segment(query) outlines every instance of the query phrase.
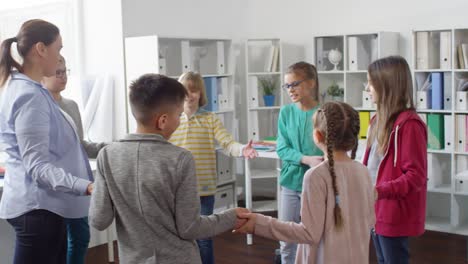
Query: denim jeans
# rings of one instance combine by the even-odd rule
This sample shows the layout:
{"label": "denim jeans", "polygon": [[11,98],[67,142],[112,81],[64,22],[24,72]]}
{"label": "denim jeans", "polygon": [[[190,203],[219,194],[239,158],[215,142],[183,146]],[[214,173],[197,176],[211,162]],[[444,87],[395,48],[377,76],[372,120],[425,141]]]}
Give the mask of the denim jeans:
{"label": "denim jeans", "polygon": [[376,252],[377,259],[379,264],[409,264],[409,258],[408,237],[388,237],[376,234],[374,228],[371,232],[371,234]]}
{"label": "denim jeans", "polygon": [[10,225],[14,228],[16,235],[16,239],[14,259],[13,264],[45,263],[50,264],[62,264],[66,262],[66,230],[64,220],[61,216],[46,210],[33,210],[15,218],[7,219]]}
{"label": "denim jeans", "polygon": [[[212,238],[208,238],[204,239],[196,240],[200,251],[201,259],[203,264],[214,264],[214,259],[213,242]],[[201,215],[209,215],[213,214],[215,198],[214,195],[210,195],[212,196],[202,196],[200,197],[201,209]]]}
{"label": "denim jeans", "polygon": [[[287,188],[281,187],[281,210],[279,218],[282,221],[290,221],[298,223],[300,222],[301,192],[295,191]],[[280,241],[281,263],[284,264],[291,264],[295,263],[297,244],[288,242]]]}
{"label": "denim jeans", "polygon": [[88,217],[83,217],[85,218],[69,219],[70,218],[65,219],[66,226],[67,230],[68,241],[67,254],[67,264],[84,264],[85,260],[86,254],[90,240],[90,234],[88,222]]}

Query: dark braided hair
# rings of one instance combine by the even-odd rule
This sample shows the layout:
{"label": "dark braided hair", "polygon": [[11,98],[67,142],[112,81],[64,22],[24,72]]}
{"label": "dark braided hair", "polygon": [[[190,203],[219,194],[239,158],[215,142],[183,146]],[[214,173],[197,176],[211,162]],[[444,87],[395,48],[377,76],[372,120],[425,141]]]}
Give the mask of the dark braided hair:
{"label": "dark braided hair", "polygon": [[335,198],[334,217],[335,225],[338,229],[342,229],[344,223],[340,205],[340,201],[334,164],[333,151],[351,151],[351,158],[354,159],[358,145],[358,136],[360,128],[359,116],[358,112],[349,105],[341,102],[328,102],[323,105],[316,113],[314,116],[314,129],[316,129],[325,136],[325,142],[327,149],[328,166],[332,181],[332,185]]}

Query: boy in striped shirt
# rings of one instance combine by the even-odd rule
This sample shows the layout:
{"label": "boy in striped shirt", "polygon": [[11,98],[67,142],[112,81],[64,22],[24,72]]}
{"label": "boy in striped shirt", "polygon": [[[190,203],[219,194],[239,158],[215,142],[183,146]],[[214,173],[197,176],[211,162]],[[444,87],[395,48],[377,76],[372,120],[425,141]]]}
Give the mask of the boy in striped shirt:
{"label": "boy in striped shirt", "polygon": [[[253,149],[251,141],[245,146],[235,141],[232,136],[224,127],[217,115],[202,108],[207,102],[205,86],[202,78],[200,74],[192,72],[188,72],[179,77],[179,82],[183,84],[188,94],[184,104],[184,111],[181,116],[180,121],[180,125],[170,138],[170,142],[177,146],[182,147],[190,151],[194,157],[196,166],[196,174],[198,182],[198,191],[200,196],[201,210],[201,215],[212,215],[214,207],[214,195],[216,192],[216,161],[215,142],[216,140],[225,152],[232,156],[251,158],[258,156],[257,152]],[[214,263],[212,238],[201,240],[196,240],[199,246],[203,264],[210,264]]]}

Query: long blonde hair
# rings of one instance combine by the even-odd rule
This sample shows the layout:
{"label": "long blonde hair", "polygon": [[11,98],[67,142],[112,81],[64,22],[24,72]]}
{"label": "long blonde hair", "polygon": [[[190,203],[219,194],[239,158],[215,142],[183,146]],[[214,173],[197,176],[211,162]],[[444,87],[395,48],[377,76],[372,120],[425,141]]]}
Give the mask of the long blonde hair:
{"label": "long blonde hair", "polygon": [[375,91],[377,96],[376,100],[377,104],[377,114],[376,119],[371,125],[369,136],[367,142],[367,147],[371,146],[375,140],[377,140],[379,153],[384,154],[389,144],[389,138],[395,121],[400,113],[406,110],[414,110],[413,97],[413,89],[411,73],[407,62],[403,57],[397,56],[389,56],[375,61],[368,66],[369,80]]}
{"label": "long blonde hair", "polygon": [[318,130],[321,134],[325,136],[325,144],[327,148],[327,152],[328,166],[332,182],[333,191],[335,196],[335,200],[334,215],[335,225],[338,229],[342,228],[344,222],[341,210],[339,198],[339,192],[336,179],[333,154],[334,151],[351,151],[351,158],[355,159],[358,143],[358,138],[360,127],[359,116],[358,112],[349,105],[342,102],[327,102],[321,106],[314,115],[313,119],[314,123],[314,129]]}

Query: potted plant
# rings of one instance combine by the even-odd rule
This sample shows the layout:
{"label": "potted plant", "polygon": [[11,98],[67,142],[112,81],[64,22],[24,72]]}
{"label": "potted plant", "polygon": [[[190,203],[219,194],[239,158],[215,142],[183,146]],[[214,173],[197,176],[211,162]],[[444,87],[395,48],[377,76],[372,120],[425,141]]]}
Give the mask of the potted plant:
{"label": "potted plant", "polygon": [[331,96],[334,101],[343,101],[344,93],[344,89],[339,87],[339,86],[335,81],[328,87],[327,92],[329,96]]}
{"label": "potted plant", "polygon": [[263,91],[263,97],[265,106],[273,106],[275,102],[275,91],[277,87],[277,79],[271,76],[267,77],[260,77],[258,78],[260,87]]}

